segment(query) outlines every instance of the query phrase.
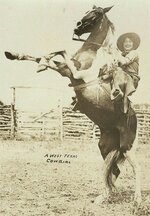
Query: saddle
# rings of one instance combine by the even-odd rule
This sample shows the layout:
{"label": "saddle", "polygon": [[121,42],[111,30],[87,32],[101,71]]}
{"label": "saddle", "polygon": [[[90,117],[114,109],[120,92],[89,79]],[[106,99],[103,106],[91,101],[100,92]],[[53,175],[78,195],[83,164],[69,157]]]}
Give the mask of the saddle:
{"label": "saddle", "polygon": [[[128,75],[124,72],[123,72],[124,74],[123,79],[119,80],[117,84],[116,79],[114,79],[116,71],[116,67],[109,71],[107,71],[107,66],[105,69],[105,67],[102,69],[100,69],[100,74],[98,75],[102,77],[102,80],[109,80],[111,87],[111,92],[110,97],[113,103],[116,104],[114,103],[120,104],[122,112],[125,113],[127,113],[129,109],[131,103],[128,97],[129,93],[129,92],[133,92],[132,83],[132,81],[127,77]],[[120,72],[121,71],[117,72],[120,73]],[[121,77],[121,74],[120,75]]]}
{"label": "saddle", "polygon": [[[110,98],[114,104],[115,105],[120,106],[120,111],[121,109],[122,113],[127,113],[129,110],[131,106],[131,102],[127,96],[126,92],[126,88],[122,89],[121,89],[118,84],[118,88],[114,88],[113,90],[113,74],[115,71],[115,69],[113,69],[109,71],[108,72],[107,67],[102,68],[104,69],[100,69],[99,74],[99,78],[100,76],[101,80],[105,82],[105,81],[110,82],[111,88],[112,89],[111,91]],[[80,110],[80,105],[78,101],[77,97],[72,97],[72,101],[73,100],[71,104],[73,107],[73,111]],[[126,84],[126,80],[124,80],[125,85]]]}

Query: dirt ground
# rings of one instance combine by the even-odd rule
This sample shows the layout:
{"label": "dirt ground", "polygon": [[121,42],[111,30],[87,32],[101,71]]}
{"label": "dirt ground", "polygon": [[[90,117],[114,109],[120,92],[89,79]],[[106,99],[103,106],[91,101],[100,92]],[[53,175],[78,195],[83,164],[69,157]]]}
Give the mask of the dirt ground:
{"label": "dirt ground", "polygon": [[[3,216],[20,216],[24,215],[29,216],[99,216],[103,215],[108,216],[129,216],[133,215],[134,180],[132,169],[126,161],[122,167],[122,172],[116,184],[119,193],[115,193],[111,200],[107,200],[102,205],[97,205],[91,201],[104,192],[104,187],[102,171],[103,162],[98,149],[97,142],[87,141],[82,141],[78,142],[72,141],[63,141],[63,144],[59,141],[46,141],[42,142],[20,141],[10,141],[0,141],[0,158],[1,162],[0,173],[0,196],[1,200],[0,215]],[[150,215],[150,179],[150,145],[139,145],[137,152],[142,172],[142,196],[143,200],[140,208],[136,215],[142,215],[140,216]]]}

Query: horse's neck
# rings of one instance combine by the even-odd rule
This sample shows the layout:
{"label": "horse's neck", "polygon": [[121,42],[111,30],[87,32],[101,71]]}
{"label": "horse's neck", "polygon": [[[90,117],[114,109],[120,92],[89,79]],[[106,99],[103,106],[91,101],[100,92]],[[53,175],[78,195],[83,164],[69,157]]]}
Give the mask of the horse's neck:
{"label": "horse's neck", "polygon": [[[111,29],[109,26],[109,29],[107,31],[107,36],[105,36],[105,38],[101,47],[101,48],[96,51],[93,50],[89,48],[88,50],[80,52],[73,57],[73,59],[79,63],[80,63],[80,68],[77,69],[81,71],[84,70],[89,70],[87,69],[94,70],[98,70],[98,66],[100,69],[102,65],[103,67],[103,63],[105,60],[105,64],[109,63],[111,58],[114,58],[113,53],[114,53],[113,48],[113,43],[114,43],[113,39],[114,37]],[[89,74],[88,72],[87,75]]]}
{"label": "horse's neck", "polygon": [[[97,52],[95,56],[94,55],[91,50],[86,51],[82,52],[83,53],[79,55],[79,61],[84,63],[81,66],[80,70],[78,72],[79,77],[82,77],[83,81],[86,83],[96,79],[99,75],[99,72],[103,67],[107,65],[109,69],[114,67],[115,60],[116,54],[116,50],[113,45],[113,34],[111,28],[108,31],[107,37],[106,38],[103,43],[103,45]],[[88,68],[88,67],[90,63],[91,67]],[[84,69],[82,67],[83,65]],[[86,71],[83,70],[87,69],[86,70]]]}
{"label": "horse's neck", "polygon": [[[80,63],[80,67],[78,69],[78,76],[86,83],[91,81],[97,78],[99,74],[99,70],[106,64],[112,65],[113,61],[112,55],[113,51],[110,55],[109,51],[112,49],[112,37],[113,33],[111,23],[106,16],[105,16],[101,26],[100,25],[96,27],[78,52],[74,55],[72,59],[77,62]],[[104,65],[103,59],[105,59],[105,63]],[[85,70],[87,71],[85,73],[84,69]]]}
{"label": "horse's neck", "polygon": [[77,61],[80,65],[79,71],[80,70],[85,70],[89,69],[92,65],[94,60],[96,57],[97,51],[102,47],[104,42],[106,38],[110,28],[110,24],[108,18],[105,16],[103,20],[102,24],[98,23],[93,30],[87,39],[84,43],[82,47],[76,52],[72,59],[74,59],[74,61]]}
{"label": "horse's neck", "polygon": [[93,30],[79,51],[79,52],[88,51],[86,50],[90,49],[96,52],[103,44],[104,41],[107,35],[109,28],[109,21],[107,17],[105,16],[103,19],[103,20],[102,24],[98,23]]}

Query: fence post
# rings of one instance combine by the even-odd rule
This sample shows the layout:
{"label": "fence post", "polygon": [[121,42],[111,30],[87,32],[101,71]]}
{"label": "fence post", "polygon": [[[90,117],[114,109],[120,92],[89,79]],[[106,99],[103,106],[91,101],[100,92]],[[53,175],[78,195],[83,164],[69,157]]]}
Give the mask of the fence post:
{"label": "fence post", "polygon": [[42,126],[42,139],[45,139],[45,117],[43,117]]}
{"label": "fence post", "polygon": [[15,87],[12,88],[13,92],[13,96],[12,94],[13,99],[12,97],[11,110],[11,139],[14,139],[15,137],[15,95],[16,91],[15,93]]}
{"label": "fence post", "polygon": [[63,141],[63,110],[62,101],[63,100],[59,99],[59,106],[58,104],[59,112],[59,126],[60,124],[59,128],[59,132],[60,140]]}
{"label": "fence post", "polygon": [[96,139],[95,129],[96,127],[95,123],[93,123],[92,130],[92,138],[94,142]]}

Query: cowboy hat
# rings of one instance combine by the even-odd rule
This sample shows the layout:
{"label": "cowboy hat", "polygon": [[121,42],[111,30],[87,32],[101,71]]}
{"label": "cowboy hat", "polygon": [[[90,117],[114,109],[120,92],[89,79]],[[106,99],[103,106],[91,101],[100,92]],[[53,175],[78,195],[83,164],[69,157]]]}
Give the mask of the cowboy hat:
{"label": "cowboy hat", "polygon": [[133,42],[133,48],[134,50],[138,48],[140,44],[140,39],[139,35],[133,32],[129,32],[129,33],[122,34],[118,39],[117,42],[117,46],[120,51],[124,51],[124,49],[123,44],[126,38],[130,38]]}

